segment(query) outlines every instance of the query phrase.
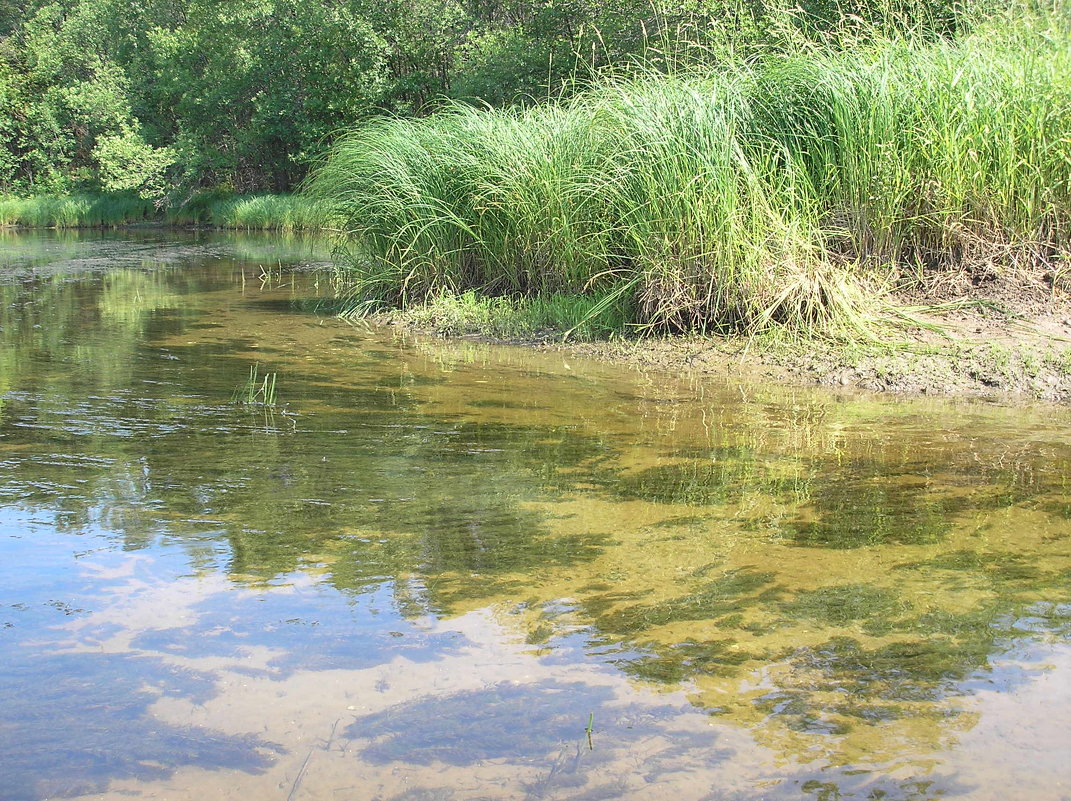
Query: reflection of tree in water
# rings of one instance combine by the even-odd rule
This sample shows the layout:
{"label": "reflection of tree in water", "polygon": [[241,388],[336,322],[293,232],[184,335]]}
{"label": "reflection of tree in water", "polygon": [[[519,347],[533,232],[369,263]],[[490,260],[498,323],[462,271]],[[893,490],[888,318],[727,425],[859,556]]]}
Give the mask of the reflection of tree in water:
{"label": "reflection of tree in water", "polygon": [[[733,464],[748,453],[721,448],[710,462],[673,462],[653,468],[598,472],[593,482],[596,493],[663,505],[673,512],[662,527],[650,526],[634,554],[635,566],[628,581],[592,581],[575,593],[574,616],[588,620],[596,647],[631,676],[663,685],[696,687],[694,698],[718,716],[767,733],[760,738],[788,753],[823,753],[834,765],[932,751],[952,732],[973,725],[954,702],[971,676],[989,671],[993,659],[1020,643],[1052,633],[1065,637],[1071,618],[1071,564],[1064,535],[1033,536],[1034,515],[1061,505],[1066,461],[1023,459],[1007,466],[979,465],[971,453],[952,450],[940,476],[925,477],[917,455],[906,447],[858,464],[830,464],[814,457],[803,481],[773,462]],[[685,552],[702,551],[697,568],[681,576],[677,593],[636,577],[664,570],[648,551],[653,543],[674,539]],[[758,495],[774,499],[790,510],[768,527],[762,517],[748,518],[747,498]],[[744,532],[767,538],[768,559],[752,546],[743,565],[726,556]],[[859,565],[824,577],[811,566],[804,575],[815,587],[798,584],[799,569],[809,561],[828,562]],[[814,781],[811,790],[826,797],[859,781]],[[740,534],[703,551],[705,532],[734,530]],[[740,692],[740,681],[761,668],[767,688]],[[540,645],[554,645],[546,619],[530,623]],[[974,540],[966,533],[995,527],[1000,539]]]}
{"label": "reflection of tree in water", "polygon": [[[917,748],[931,748],[943,729],[960,725],[944,703],[971,672],[983,669],[1005,641],[1028,634],[999,624],[1027,609],[1039,594],[1062,598],[1061,571],[1011,553],[952,549],[855,582],[800,588],[784,577],[778,559],[737,566],[703,540],[710,521],[751,492],[783,500],[800,492],[798,478],[767,480],[764,467],[728,464],[715,474],[692,471],[681,499],[674,482],[683,470],[653,472],[615,484],[601,467],[606,444],[570,430],[431,420],[360,387],[332,395],[332,404],[347,409],[348,434],[285,432],[231,431],[235,410],[206,408],[197,412],[217,428],[213,436],[190,436],[189,409],[168,412],[166,404],[126,409],[127,416],[161,423],[154,437],[135,446],[124,437],[91,439],[99,462],[82,465],[85,490],[59,499],[72,529],[90,522],[116,530],[130,547],[140,547],[157,534],[175,538],[209,569],[218,567],[219,548],[198,554],[205,540],[228,542],[226,569],[235,580],[257,584],[313,564],[340,590],[362,593],[393,582],[398,605],[408,614],[450,613],[506,598],[540,599],[537,575],[574,598],[571,623],[587,625],[598,649],[617,643],[625,652],[603,656],[637,679],[672,686],[695,683],[697,700],[724,719],[758,727],[790,754],[803,747],[790,736],[817,738],[842,759],[851,759],[851,743],[885,727],[914,722],[905,736]],[[922,519],[894,475],[887,490],[869,491],[883,480],[876,464],[873,479],[859,480],[816,468],[804,495],[826,520],[854,516],[852,525],[801,548],[771,543],[793,555],[945,542],[956,533],[955,512],[970,514],[976,507],[952,492]],[[638,500],[670,510],[666,525],[628,537],[600,529],[589,520],[554,521],[554,498],[580,480],[589,482],[580,497]],[[703,566],[668,587],[651,578],[624,583],[599,575],[601,557],[624,547],[642,574],[652,537],[679,537],[680,547],[707,548]],[[980,592],[980,602],[968,610],[941,610],[914,595],[919,585],[940,593]],[[775,688],[751,693],[724,692],[757,668],[771,663],[785,666],[771,676]],[[36,464],[38,488],[60,481],[70,471],[51,457]],[[921,539],[896,534],[902,516],[934,523]],[[553,649],[555,617],[543,620],[534,640]],[[705,481],[738,482],[703,494]],[[878,520],[878,537],[867,537],[867,521]],[[1031,494],[1016,489],[1014,499],[1032,504]],[[903,740],[891,738],[879,747],[903,748]],[[926,491],[939,500],[947,490],[935,487]],[[979,483],[982,501],[993,496]]]}
{"label": "reflection of tree in water", "polygon": [[[235,582],[258,585],[295,570],[313,570],[345,594],[391,588],[404,615],[452,614],[492,603],[525,601],[532,614],[516,616],[531,642],[553,650],[560,619],[586,632],[588,650],[645,683],[693,687],[695,701],[794,755],[817,741],[842,763],[898,725],[910,747],[889,736],[876,748],[928,748],[957,722],[947,702],[965,679],[1014,642],[1047,630],[1066,631],[1069,575],[1065,539],[1015,552],[1019,529],[982,543],[964,533],[995,515],[1066,513],[1068,461],[1030,450],[1000,462],[979,459],[967,439],[942,443],[940,451],[920,449],[909,439],[830,450],[781,450],[758,425],[712,433],[712,447],[667,446],[653,456],[570,425],[522,424],[421,414],[421,393],[442,381],[404,374],[374,353],[336,374],[286,373],[294,421],[265,426],[224,401],[249,364],[227,352],[243,342],[173,346],[166,361],[150,341],[204,322],[200,313],[164,314],[171,297],[202,288],[195,279],[117,274],[110,282],[41,284],[35,303],[5,294],[2,321],[15,347],[0,351],[8,372],[0,445],[17,456],[17,469],[0,467],[3,488],[25,505],[53,511],[61,529],[103,528],[134,550],[164,536],[184,547],[198,570],[225,570]],[[762,668],[769,686],[740,692],[740,682]],[[395,735],[381,719],[382,748]],[[602,513],[626,508],[611,526]],[[91,346],[71,344],[88,330]],[[833,792],[816,778],[813,794]]]}
{"label": "reflection of tree in water", "polygon": [[[622,669],[644,680],[667,684],[695,683],[698,699],[721,718],[740,721],[767,733],[763,739],[792,753],[820,745],[834,764],[860,759],[879,760],[900,753],[919,753],[938,748],[949,731],[972,726],[972,718],[960,718],[952,701],[962,693],[963,683],[976,673],[989,671],[992,660],[1021,641],[1071,632],[1071,574],[1065,558],[1048,569],[1023,565],[1019,555],[1004,553],[970,554],[955,551],[924,562],[901,565],[899,572],[914,583],[917,573],[927,574],[926,595],[953,597],[962,583],[978,594],[976,604],[958,612],[932,607],[932,599],[888,587],[837,585],[810,591],[745,593],[737,597],[738,617],[717,617],[719,640],[669,642],[639,624],[632,637],[640,637],[646,649],[623,660]],[[766,688],[742,693],[733,690],[734,683],[767,664]],[[653,622],[660,626],[679,622],[667,619],[665,609],[680,609],[688,619],[695,613],[686,602],[665,606]],[[712,586],[705,596],[720,599],[710,607],[715,615],[727,597]],[[763,630],[743,621],[766,620]],[[807,745],[799,736],[818,741]],[[633,608],[633,620],[643,615]],[[808,644],[791,645],[796,638]]]}
{"label": "reflection of tree in water", "polygon": [[[1067,480],[1071,460],[1032,460],[1003,465],[978,462],[975,453],[948,448],[940,476],[931,476],[932,464],[907,445],[870,457],[845,460],[842,455],[808,454],[787,463],[782,453],[767,453],[740,446],[722,446],[685,461],[674,456],[666,463],[642,469],[601,469],[592,480],[599,491],[628,500],[696,507],[708,507],[713,516],[726,506],[738,517],[736,507],[747,497],[765,497],[785,505],[787,513],[769,528],[798,545],[847,549],[886,544],[925,544],[941,542],[954,527],[957,517],[1039,502]],[[772,522],[759,518],[749,522],[757,529]],[[1058,508],[1071,508],[1070,499]]]}
{"label": "reflection of tree in water", "polygon": [[[380,367],[356,387],[331,388],[316,378],[287,373],[292,399],[305,393],[342,411],[334,419],[356,431],[322,432],[281,425],[250,437],[258,422],[223,403],[233,386],[221,386],[221,362],[235,361],[235,376],[248,367],[225,353],[198,345],[169,347],[164,355],[144,342],[146,337],[167,336],[197,323],[202,313],[154,317],[152,311],[186,293],[217,288],[209,279],[120,269],[91,282],[56,281],[34,287],[34,303],[22,287],[0,286],[23,299],[24,311],[3,322],[17,358],[10,374],[18,385],[2,425],[5,444],[37,447],[44,431],[48,451],[22,458],[8,488],[15,498],[55,510],[56,524],[68,531],[92,525],[121,532],[127,548],[139,548],[161,535],[190,539],[191,552],[205,555],[197,540],[223,535],[231,542],[231,575],[255,582],[301,567],[311,555],[324,555],[337,566],[336,585],[352,589],[415,569],[492,576],[587,558],[598,539],[590,536],[547,537],[538,513],[520,508],[560,466],[589,458],[593,446],[562,431],[474,426],[407,416],[405,394],[384,383],[394,366]],[[45,369],[30,354],[47,353]],[[86,337],[102,346],[85,349]]]}

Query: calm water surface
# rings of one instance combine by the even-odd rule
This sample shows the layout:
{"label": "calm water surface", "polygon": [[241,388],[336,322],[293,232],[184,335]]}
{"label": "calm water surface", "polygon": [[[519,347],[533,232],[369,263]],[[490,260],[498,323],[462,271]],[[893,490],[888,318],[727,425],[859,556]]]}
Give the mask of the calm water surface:
{"label": "calm water surface", "polygon": [[[318,245],[268,238],[4,234],[0,249],[0,800],[103,798],[451,801],[455,799],[1067,799],[1071,794],[1071,432],[1067,409],[856,396],[633,372],[520,350],[416,340],[336,319]],[[275,408],[231,402],[252,367],[278,376]]]}

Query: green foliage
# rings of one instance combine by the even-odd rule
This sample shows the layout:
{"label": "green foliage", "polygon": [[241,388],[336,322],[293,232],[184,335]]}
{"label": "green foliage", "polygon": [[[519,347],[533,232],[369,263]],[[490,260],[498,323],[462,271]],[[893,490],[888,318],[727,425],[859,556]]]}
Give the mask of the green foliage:
{"label": "green foliage", "polygon": [[189,22],[175,30],[152,30],[150,44],[167,69],[158,75],[163,95],[174,108],[174,144],[188,173],[214,184],[228,183],[240,193],[266,188],[288,191],[304,173],[303,164],[317,153],[320,140],[340,125],[350,123],[367,113],[379,97],[386,47],[355,4],[304,3],[297,0],[242,0],[226,3],[189,0]]}
{"label": "green foliage", "polygon": [[877,31],[923,29],[931,36],[958,35],[980,15],[977,6],[993,0],[807,0],[801,6],[787,0],[693,0],[677,5],[658,0],[342,0],[329,3],[292,0],[74,0],[68,3],[33,1],[0,4],[0,191],[21,195],[120,189],[178,201],[197,189],[218,188],[243,194],[292,192],[338,132],[379,114],[421,115],[441,107],[447,97],[480,105],[524,103],[568,96],[606,73],[625,71],[637,61],[666,72],[690,64],[797,51],[811,42],[858,43]]}
{"label": "green foliage", "polygon": [[104,190],[112,192],[133,192],[142,197],[153,199],[162,199],[168,190],[167,172],[175,162],[176,153],[170,148],[155,148],[143,141],[139,135],[129,129],[119,134],[100,137],[93,150],[93,156],[99,166],[100,182]]}
{"label": "green foliage", "polygon": [[4,62],[0,60],[0,186],[11,184],[18,169],[19,161],[15,152],[20,136],[20,127],[15,116],[21,106],[17,78]]}
{"label": "green foliage", "polygon": [[5,140],[7,155],[0,179],[0,189],[37,193],[60,193],[76,188],[101,189],[94,152],[99,138],[139,134],[142,127],[135,110],[137,91],[127,66],[116,60],[123,54],[117,43],[126,35],[125,21],[114,13],[124,4],[111,0],[100,4],[76,4],[40,3],[29,6],[16,34],[3,41],[1,53],[5,58],[7,73],[3,80],[10,120],[0,134]]}
{"label": "green foliage", "polygon": [[810,329],[864,325],[857,276],[883,280],[893,264],[931,269],[978,260],[1048,261],[1068,257],[1067,236],[1071,226],[1071,40],[1064,16],[1046,16],[1032,24],[992,25],[958,40],[884,39],[848,51],[820,48],[759,61],[739,60],[691,77],[652,74],[604,83],[566,103],[523,110],[479,111],[460,106],[423,120],[385,119],[343,138],[312,180],[311,193],[334,206],[355,240],[354,273],[367,299],[401,303],[474,288],[496,296],[619,291],[628,298],[635,324],[667,329],[717,329],[755,332],[777,324]]}
{"label": "green foliage", "polygon": [[125,193],[81,194],[22,198],[0,196],[0,226],[16,226],[34,228],[63,228],[120,226],[148,222],[178,225],[201,225],[223,228],[290,231],[323,229],[332,223],[328,207],[302,196],[237,196],[229,193],[209,192],[196,194],[187,202],[164,213],[152,199],[145,197],[144,188],[141,194]]}

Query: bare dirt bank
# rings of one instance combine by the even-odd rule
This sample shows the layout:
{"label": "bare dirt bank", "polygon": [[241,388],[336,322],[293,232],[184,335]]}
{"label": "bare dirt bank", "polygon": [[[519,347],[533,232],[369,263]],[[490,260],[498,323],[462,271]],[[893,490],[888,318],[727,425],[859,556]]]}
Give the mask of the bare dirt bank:
{"label": "bare dirt bank", "polygon": [[925,325],[879,326],[874,340],[848,342],[820,339],[693,337],[568,345],[571,351],[625,363],[708,373],[745,372],[782,382],[844,386],[884,392],[985,397],[1014,402],[1018,399],[1071,403],[1071,296],[1054,288],[1051,274],[969,275],[965,273],[947,277],[944,283],[902,293],[892,300],[905,310],[922,304],[949,303],[949,310],[915,315]]}

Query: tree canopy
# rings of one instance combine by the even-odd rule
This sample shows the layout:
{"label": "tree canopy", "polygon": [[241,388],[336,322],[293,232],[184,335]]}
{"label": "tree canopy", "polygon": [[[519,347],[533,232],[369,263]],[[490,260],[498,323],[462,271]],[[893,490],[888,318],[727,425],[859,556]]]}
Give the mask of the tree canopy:
{"label": "tree canopy", "polygon": [[[759,0],[378,0],[74,0],[62,3],[39,0],[0,0],[0,193],[43,194],[80,190],[133,192],[152,199],[205,187],[240,192],[294,190],[336,133],[377,114],[420,115],[452,100],[497,105],[543,101],[582,84],[609,67],[678,58],[682,49],[770,46],[776,26],[770,3]],[[787,10],[790,27],[819,29],[829,20],[902,13],[897,0],[808,0]],[[943,15],[947,0],[906,0],[913,14]]]}

